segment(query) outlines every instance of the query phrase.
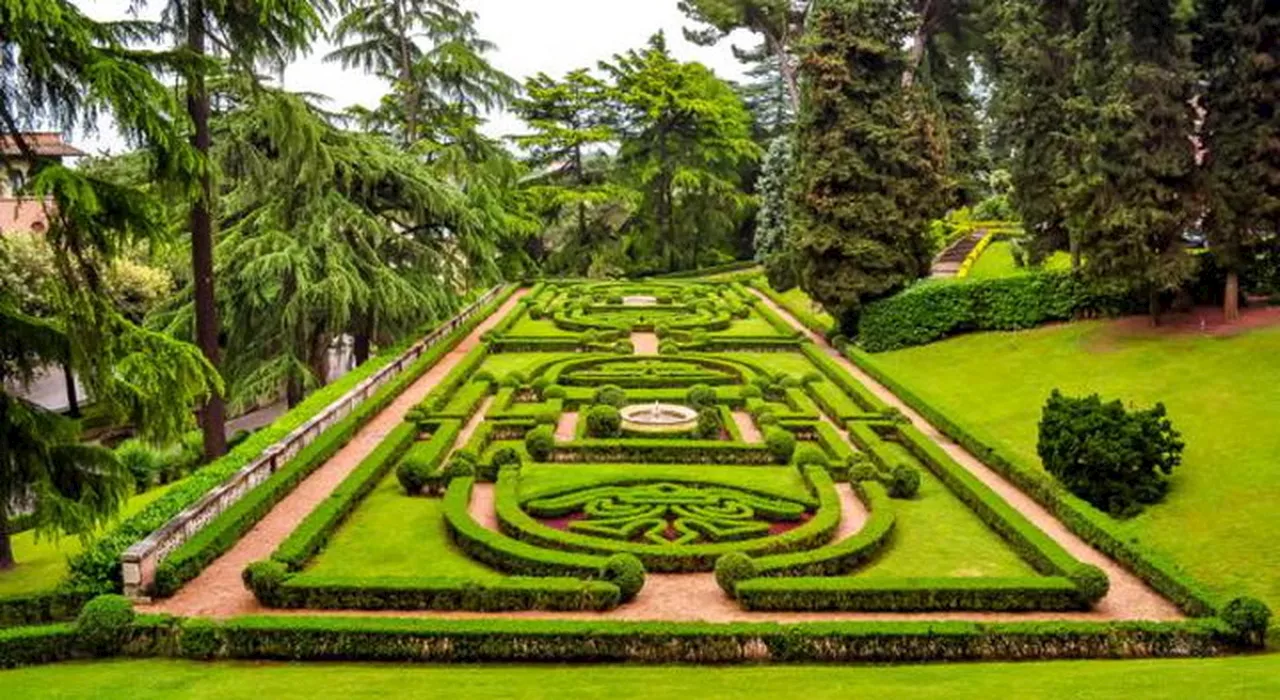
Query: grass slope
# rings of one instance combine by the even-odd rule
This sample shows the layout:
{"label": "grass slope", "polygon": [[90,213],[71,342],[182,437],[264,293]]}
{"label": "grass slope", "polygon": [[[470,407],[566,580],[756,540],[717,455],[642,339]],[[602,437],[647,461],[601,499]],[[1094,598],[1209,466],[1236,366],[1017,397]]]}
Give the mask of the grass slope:
{"label": "grass slope", "polygon": [[84,698],[141,700],[299,698],[451,697],[465,694],[471,700],[490,698],[641,697],[650,700],[700,698],[761,697],[849,698],[854,697],[979,699],[998,698],[1088,699],[1093,698],[1247,698],[1280,696],[1280,656],[1271,655],[1191,660],[1103,661],[907,666],[770,666],[742,667],[648,666],[452,666],[309,663],[205,663],[170,660],[129,660],[48,665],[0,672],[0,684],[9,698]]}
{"label": "grass slope", "polygon": [[[983,253],[970,271],[969,279],[988,279],[1014,276],[1031,273],[1035,269],[1015,266],[1011,249],[1011,243],[1007,241],[995,241]],[[1070,268],[1070,255],[1058,251],[1043,263],[1041,270],[1064,270]]]}
{"label": "grass slope", "polygon": [[1274,504],[1280,501],[1280,391],[1280,329],[1257,330],[1233,337],[1175,336],[1153,335],[1123,321],[1076,323],[1017,333],[993,333],[964,336],[939,343],[873,356],[875,363],[981,439],[1000,448],[1025,465],[1040,465],[1036,453],[1037,423],[1043,402],[1054,387],[1075,395],[1095,392],[1144,406],[1162,400],[1187,443],[1184,464],[1176,471],[1169,499],[1122,526],[1134,536],[1173,555],[1201,580],[1224,593],[1248,592],[1280,607],[1280,549],[1273,545],[1280,530]]}

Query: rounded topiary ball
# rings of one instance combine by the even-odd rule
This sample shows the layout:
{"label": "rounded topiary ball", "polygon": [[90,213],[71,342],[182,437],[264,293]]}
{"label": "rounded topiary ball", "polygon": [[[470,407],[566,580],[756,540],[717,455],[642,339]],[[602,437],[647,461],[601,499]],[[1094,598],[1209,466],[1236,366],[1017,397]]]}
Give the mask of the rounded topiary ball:
{"label": "rounded topiary ball", "polygon": [[553,428],[548,425],[543,425],[527,432],[525,439],[526,449],[533,459],[540,462],[547,461],[555,447],[555,437]]}
{"label": "rounded topiary ball", "polygon": [[893,470],[889,484],[887,485],[889,494],[892,498],[903,499],[913,498],[918,492],[921,482],[921,475],[917,470],[904,464],[900,464]]}
{"label": "rounded topiary ball", "polygon": [[491,461],[494,467],[499,469],[508,466],[514,466],[518,467],[522,465],[523,460],[518,450],[513,447],[507,446],[497,449],[493,454]]}
{"label": "rounded topiary ball", "polygon": [[718,558],[715,567],[715,576],[717,584],[731,597],[736,597],[736,585],[741,581],[757,577],[758,571],[756,564],[749,556],[740,552],[730,552]]}
{"label": "rounded topiary ball", "polygon": [[564,399],[566,395],[566,391],[565,387],[557,385],[550,385],[543,392],[543,398],[549,400],[560,399]]}
{"label": "rounded topiary ball", "polygon": [[817,465],[825,468],[830,465],[830,460],[827,454],[821,449],[813,445],[803,445],[796,450],[795,459],[795,463],[800,466],[813,465]]}
{"label": "rounded topiary ball", "polygon": [[703,384],[699,384],[690,388],[686,394],[686,400],[689,405],[699,409],[716,405],[717,397],[715,390],[710,386]]}
{"label": "rounded topiary ball", "polygon": [[765,439],[766,445],[778,464],[788,464],[791,459],[796,448],[796,438],[792,433],[784,429],[776,427],[770,427],[767,432]]}
{"label": "rounded topiary ball", "polygon": [[1267,631],[1271,614],[1269,607],[1264,603],[1252,597],[1238,597],[1227,603],[1221,610],[1220,617],[1245,643],[1255,646],[1261,646],[1265,644]]}
{"label": "rounded topiary ball", "polygon": [[1082,596],[1091,603],[1095,603],[1103,598],[1109,590],[1110,582],[1108,577],[1098,566],[1083,564],[1070,572],[1068,577],[1076,586]]}
{"label": "rounded topiary ball", "polygon": [[600,575],[602,579],[618,586],[620,593],[620,600],[624,603],[633,600],[645,584],[646,570],[639,558],[632,554],[626,553],[618,553],[609,557],[601,570]]}
{"label": "rounded topiary ball", "polygon": [[591,407],[587,415],[587,431],[590,436],[601,438],[617,438],[621,433],[622,418],[618,408],[611,405],[597,405]]}
{"label": "rounded topiary ball", "polygon": [[598,388],[594,393],[593,402],[597,404],[605,404],[620,408],[626,404],[627,396],[625,390],[618,386],[614,385],[606,385]]}
{"label": "rounded topiary ball", "polygon": [[128,640],[129,632],[135,617],[135,612],[130,600],[120,595],[111,594],[97,596],[88,602],[82,609],[76,621],[76,630],[79,641],[88,651],[98,655],[111,655],[119,652]]}

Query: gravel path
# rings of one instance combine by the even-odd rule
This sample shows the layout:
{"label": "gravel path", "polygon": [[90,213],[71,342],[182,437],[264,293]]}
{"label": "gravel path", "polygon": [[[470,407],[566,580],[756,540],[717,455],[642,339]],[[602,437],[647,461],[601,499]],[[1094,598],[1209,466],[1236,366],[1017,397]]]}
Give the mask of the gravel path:
{"label": "gravel path", "polygon": [[558,420],[555,432],[555,437],[558,442],[566,442],[573,441],[576,437],[576,430],[579,417],[578,412],[572,411],[565,411],[560,416]]}
{"label": "gravel path", "polygon": [[205,615],[223,617],[263,611],[241,581],[241,573],[248,564],[265,559],[274,551],[315,507],[320,504],[401,421],[408,410],[421,402],[480,341],[480,335],[491,328],[512,310],[528,290],[519,290],[506,301],[499,310],[483,321],[463,340],[357,433],[355,437],[284,499],[232,548],[173,596],[151,605],[139,606],[140,611],[192,616]]}
{"label": "gravel path", "polygon": [[941,447],[958,463],[971,472],[1079,560],[1100,567],[1108,576],[1111,583],[1109,593],[1088,615],[1100,616],[1105,619],[1177,620],[1184,617],[1174,604],[1149,587],[1144,581],[1078,537],[1045,508],[959,445],[953,442],[885,387],[874,380],[828,344],[825,339],[809,330],[786,310],[757,290],[751,290],[768,306],[815,342],[848,372],[886,404],[896,407],[922,432]]}
{"label": "gravel path", "polygon": [[763,437],[760,431],[757,427],[749,414],[743,411],[732,411],[732,418],[743,438],[743,441],[749,443],[759,443],[763,441]]}
{"label": "gravel path", "polygon": [[631,333],[631,340],[636,355],[658,355],[659,339],[655,333],[637,332]]}

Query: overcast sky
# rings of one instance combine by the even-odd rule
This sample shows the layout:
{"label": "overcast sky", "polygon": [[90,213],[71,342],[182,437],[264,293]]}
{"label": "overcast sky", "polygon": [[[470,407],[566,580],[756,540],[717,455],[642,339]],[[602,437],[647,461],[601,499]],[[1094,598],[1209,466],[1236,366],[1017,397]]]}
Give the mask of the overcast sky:
{"label": "overcast sky", "polygon": [[[489,58],[500,69],[519,79],[541,72],[557,76],[579,67],[593,67],[601,60],[628,49],[642,47],[653,33],[665,30],[671,51],[681,60],[703,62],[724,79],[741,80],[743,67],[732,56],[729,40],[711,48],[692,45],[684,40],[681,29],[687,22],[674,0],[462,0],[463,5],[479,14],[479,33],[499,47]],[[354,104],[374,106],[388,86],[376,78],[321,61],[332,47],[321,41],[309,56],[289,67],[285,77],[287,89],[328,95],[335,109]],[[125,18],[132,0],[74,0],[81,8],[97,19]],[[87,151],[118,150],[123,146],[109,128],[95,136],[76,136],[79,145]],[[521,131],[520,120],[508,114],[493,115],[486,131],[496,137]],[[754,43],[750,34],[730,38],[743,46]],[[150,0],[151,12],[158,12],[163,0]]]}

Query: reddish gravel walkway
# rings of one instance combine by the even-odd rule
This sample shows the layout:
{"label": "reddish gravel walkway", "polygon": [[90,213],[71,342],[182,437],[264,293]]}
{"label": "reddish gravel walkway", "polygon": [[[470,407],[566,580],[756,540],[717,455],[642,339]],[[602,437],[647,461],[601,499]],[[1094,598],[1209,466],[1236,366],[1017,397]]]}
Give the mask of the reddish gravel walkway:
{"label": "reddish gravel walkway", "polygon": [[[1083,619],[1177,620],[1184,618],[1176,606],[1118,563],[1095,549],[1077,536],[1041,505],[979,460],[961,446],[953,442],[891,392],[841,355],[820,336],[807,329],[785,309],[757,290],[751,290],[768,306],[821,347],[847,371],[884,402],[901,410],[919,430],[945,450],[957,463],[966,468],[1079,560],[1100,567],[1108,576],[1111,582],[1109,594]],[[1082,619],[1067,615],[1057,615],[1051,619]]]}
{"label": "reddish gravel walkway", "polygon": [[555,437],[557,441],[564,442],[573,441],[576,437],[576,430],[579,417],[578,412],[572,411],[565,411],[560,416],[558,420],[555,432]]}
{"label": "reddish gravel walkway", "polygon": [[751,443],[759,443],[763,441],[763,437],[760,431],[755,424],[750,415],[742,411],[735,411],[731,414],[735,424],[742,436],[744,442]]}
{"label": "reddish gravel walkway", "polygon": [[207,615],[222,617],[263,611],[241,581],[241,573],[248,564],[267,558],[316,506],[320,504],[383,439],[401,421],[408,410],[421,402],[480,341],[480,335],[491,328],[515,307],[528,290],[518,290],[493,314],[482,322],[465,338],[384,410],[359,431],[353,439],[303,482],[268,514],[228,552],[218,559],[172,597],[153,604],[139,607],[140,611],[192,616]]}
{"label": "reddish gravel walkway", "polygon": [[658,355],[659,340],[656,334],[652,333],[638,332],[631,333],[631,340],[636,355]]}

